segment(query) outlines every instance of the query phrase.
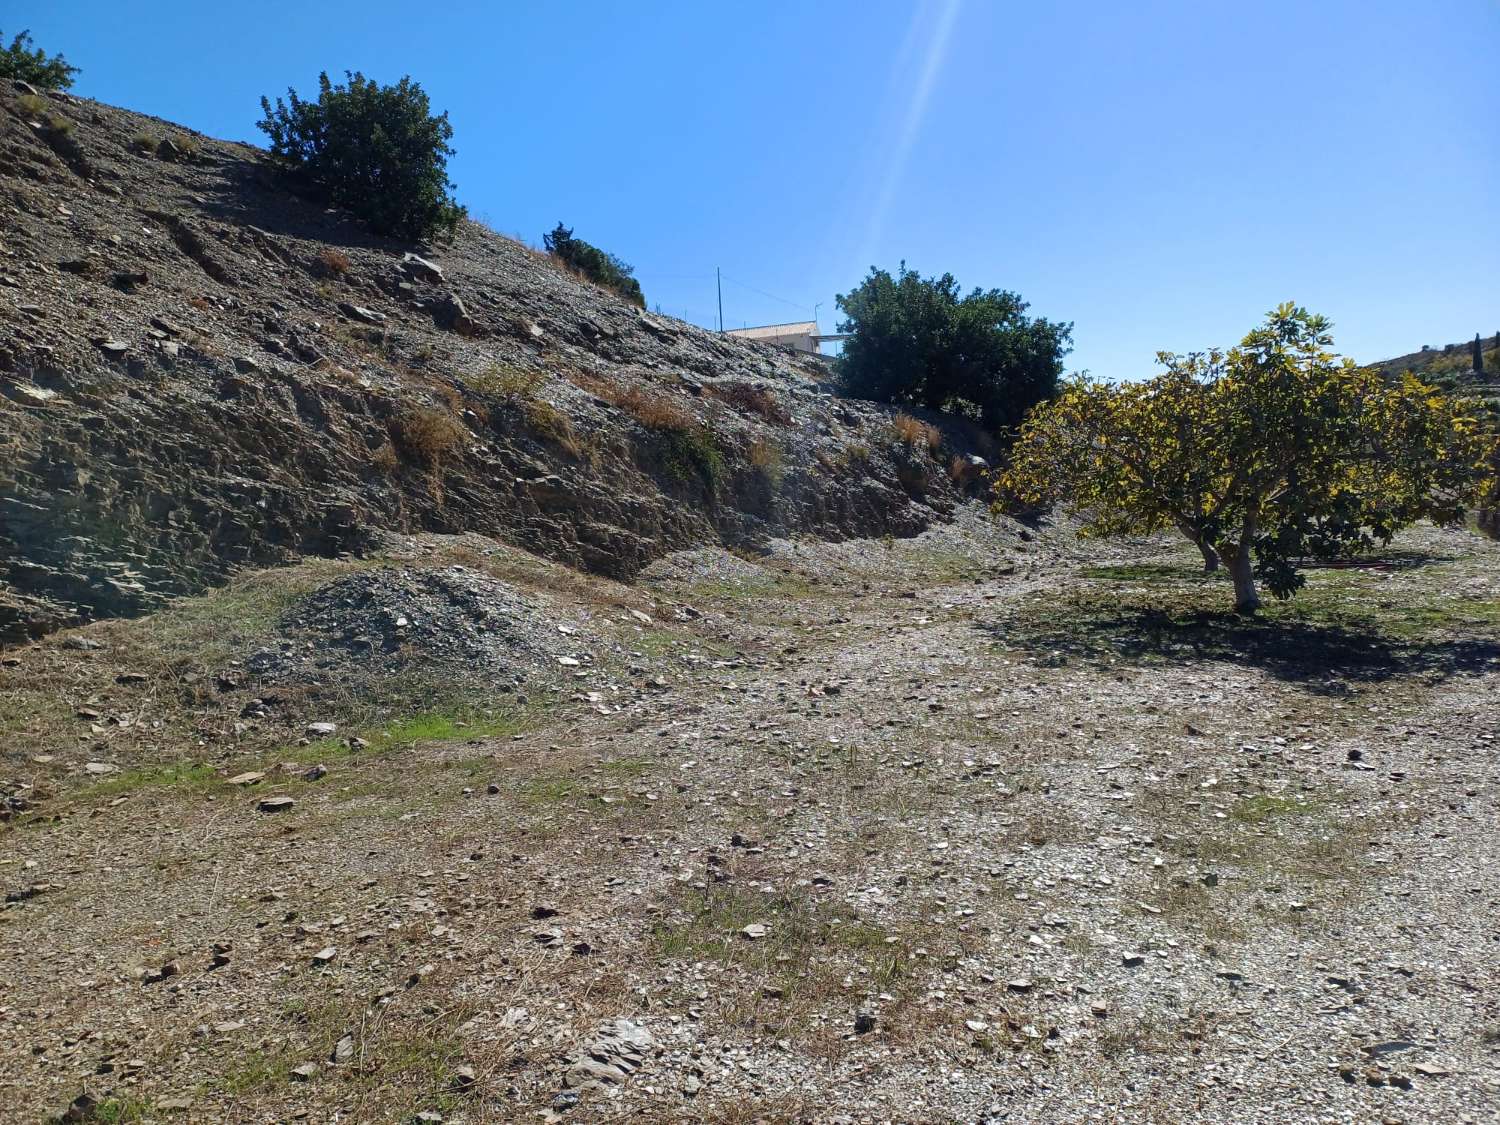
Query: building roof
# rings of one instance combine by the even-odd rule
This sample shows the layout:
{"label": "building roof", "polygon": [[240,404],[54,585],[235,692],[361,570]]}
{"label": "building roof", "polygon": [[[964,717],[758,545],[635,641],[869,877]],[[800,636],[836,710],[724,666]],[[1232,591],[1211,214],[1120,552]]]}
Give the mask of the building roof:
{"label": "building roof", "polygon": [[761,339],[791,336],[815,336],[818,332],[817,322],[793,322],[788,323],[727,330],[726,334],[753,339]]}

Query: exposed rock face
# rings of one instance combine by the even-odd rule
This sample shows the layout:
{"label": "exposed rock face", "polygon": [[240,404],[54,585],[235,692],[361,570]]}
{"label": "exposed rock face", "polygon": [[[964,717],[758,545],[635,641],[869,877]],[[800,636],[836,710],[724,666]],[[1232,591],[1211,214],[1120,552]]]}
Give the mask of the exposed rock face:
{"label": "exposed rock face", "polygon": [[238,565],[360,549],[374,530],[482,531],[579,566],[627,578],[660,554],[704,541],[744,544],[797,531],[832,537],[915,534],[961,499],[945,458],[972,452],[959,433],[941,461],[896,445],[886,409],[831,397],[824,362],[721,336],[635,308],[561,271],[547,258],[473,223],[450,245],[413,247],[370,237],[358,224],[288,194],[259,149],[200,138],[145,117],[58,93],[49,98],[72,126],[68,159],[29,122],[16,98],[0,95],[0,436],[0,640],[38,633],[90,616],[139,613],[169,595],[199,590]]}

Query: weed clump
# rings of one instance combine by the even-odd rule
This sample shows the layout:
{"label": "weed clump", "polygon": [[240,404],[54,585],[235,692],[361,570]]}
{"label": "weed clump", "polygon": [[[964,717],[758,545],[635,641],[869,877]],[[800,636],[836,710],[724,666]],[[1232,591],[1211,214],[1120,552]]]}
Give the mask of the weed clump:
{"label": "weed clump", "polygon": [[450,412],[430,407],[419,407],[406,410],[392,420],[390,426],[391,439],[395,448],[406,461],[428,469],[435,469],[468,438],[468,431]]}
{"label": "weed clump", "polygon": [[742,380],[735,380],[704,385],[704,393],[743,413],[755,415],[778,426],[789,426],[793,423],[790,415],[771,392],[765,388]]}
{"label": "weed clump", "polygon": [[900,413],[892,421],[891,426],[896,441],[910,448],[925,447],[928,452],[935,455],[941,448],[944,441],[940,430],[905,413]]}
{"label": "weed clump", "polygon": [[351,268],[351,261],[346,253],[334,247],[324,247],[319,252],[317,258],[318,268],[325,276],[334,277],[342,277],[348,274]]}

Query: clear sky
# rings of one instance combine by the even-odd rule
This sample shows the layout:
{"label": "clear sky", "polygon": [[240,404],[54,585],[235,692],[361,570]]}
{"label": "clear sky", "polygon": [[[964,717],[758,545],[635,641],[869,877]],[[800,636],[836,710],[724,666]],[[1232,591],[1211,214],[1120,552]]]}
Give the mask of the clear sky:
{"label": "clear sky", "polygon": [[708,326],[715,320],[714,267],[722,267],[727,326],[807,319],[816,305],[825,332],[835,327],[834,294],[854,288],[872,264],[954,274],[963,285],[1017,289],[1039,314],[1076,323],[1071,367],[1118,379],[1150,374],[1154,352],[1232,343],[1275,303],[1292,298],[1332,317],[1340,350],[1365,361],[1500,330],[1500,0],[1107,0],[1025,4],[988,0],[673,0],[511,2],[112,0],[6,0],[0,32],[30,27],[39,44],[84,68],[74,91],[229,138],[258,140],[259,95],[315,90],[318,70],[358,69],[385,82],[410,72],[450,114],[456,133],[452,177],[473,215],[535,244],[556,221],[634,264],[650,304]]}

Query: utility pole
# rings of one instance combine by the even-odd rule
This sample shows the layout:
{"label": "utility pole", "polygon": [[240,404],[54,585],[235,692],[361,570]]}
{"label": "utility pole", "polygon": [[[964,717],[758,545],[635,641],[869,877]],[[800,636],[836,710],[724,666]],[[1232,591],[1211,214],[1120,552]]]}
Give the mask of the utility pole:
{"label": "utility pole", "polygon": [[718,295],[718,308],[719,330],[721,334],[724,332],[724,326],[722,302],[722,285],[721,281],[720,268],[716,266],[716,283]]}

